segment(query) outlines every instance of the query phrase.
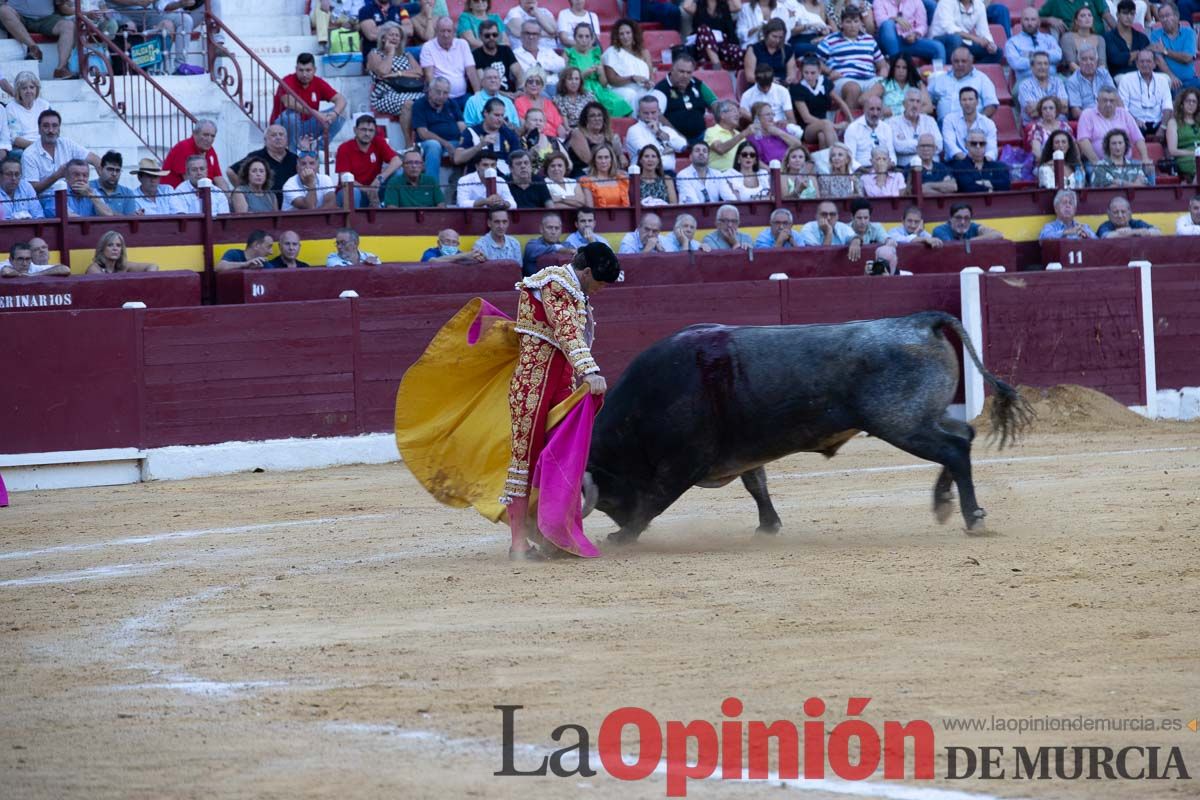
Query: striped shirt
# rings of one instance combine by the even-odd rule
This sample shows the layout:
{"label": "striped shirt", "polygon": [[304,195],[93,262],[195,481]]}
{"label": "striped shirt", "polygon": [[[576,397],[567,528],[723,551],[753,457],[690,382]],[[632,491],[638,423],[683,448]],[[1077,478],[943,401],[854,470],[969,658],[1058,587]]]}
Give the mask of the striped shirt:
{"label": "striped shirt", "polygon": [[874,37],[862,32],[855,41],[849,40],[839,31],[824,38],[819,45],[817,52],[820,57],[825,59],[830,69],[838,72],[844,77],[866,80],[876,76],[876,64],[884,60],[883,56]]}

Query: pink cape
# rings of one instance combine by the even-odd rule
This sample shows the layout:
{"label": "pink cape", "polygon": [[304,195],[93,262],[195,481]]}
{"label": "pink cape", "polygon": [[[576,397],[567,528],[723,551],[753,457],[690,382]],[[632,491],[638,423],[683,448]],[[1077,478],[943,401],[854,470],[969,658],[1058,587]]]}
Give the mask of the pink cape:
{"label": "pink cape", "polygon": [[5,507],[9,504],[7,491],[1,474],[0,476],[0,507]]}

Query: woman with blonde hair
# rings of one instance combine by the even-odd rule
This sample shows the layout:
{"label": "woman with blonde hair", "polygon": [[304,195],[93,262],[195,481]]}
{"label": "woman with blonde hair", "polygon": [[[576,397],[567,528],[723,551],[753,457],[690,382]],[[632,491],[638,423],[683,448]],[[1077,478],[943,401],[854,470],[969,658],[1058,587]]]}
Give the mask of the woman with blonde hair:
{"label": "woman with blonde hair", "polygon": [[1075,11],[1071,29],[1063,34],[1061,38],[1062,59],[1060,67],[1066,74],[1073,74],[1079,67],[1079,53],[1089,46],[1096,51],[1099,65],[1107,66],[1105,38],[1093,31],[1094,16],[1092,8],[1086,4]]}
{"label": "woman with blonde hair", "polygon": [[86,269],[84,274],[114,274],[124,272],[151,272],[160,269],[156,263],[128,261],[125,240],[119,232],[109,230],[101,237],[95,249],[93,259]]}
{"label": "woman with blonde hair", "polygon": [[39,140],[38,117],[44,111],[50,109],[50,103],[40,97],[41,85],[38,76],[29,71],[22,71],[16,75],[13,84],[13,92],[16,102],[10,102],[5,109],[5,123],[15,152],[29,147]]}
{"label": "woman with blonde hair", "polygon": [[629,207],[629,178],[619,167],[619,163],[612,147],[607,144],[601,144],[593,153],[587,176],[580,180],[585,199],[585,205],[594,208]]}
{"label": "woman with blonde hair", "polygon": [[818,176],[818,182],[821,197],[831,199],[843,198],[856,196],[860,193],[858,179],[852,172],[853,157],[851,152],[847,146],[841,143],[834,143],[829,147],[828,152],[829,172]]}
{"label": "woman with blonde hair", "polygon": [[546,83],[546,74],[540,66],[536,65],[522,75],[520,88],[522,92],[515,99],[514,104],[519,116],[523,119],[532,108],[544,113],[545,123],[543,131],[548,137],[559,138],[563,127],[563,119],[554,103],[543,94]]}
{"label": "woman with blonde hair", "polygon": [[372,79],[370,102],[372,110],[380,114],[399,116],[401,130],[409,131],[412,103],[424,95],[424,73],[419,65],[413,65],[405,49],[405,33],[398,23],[388,21],[379,26],[378,46],[367,55],[367,69]]}

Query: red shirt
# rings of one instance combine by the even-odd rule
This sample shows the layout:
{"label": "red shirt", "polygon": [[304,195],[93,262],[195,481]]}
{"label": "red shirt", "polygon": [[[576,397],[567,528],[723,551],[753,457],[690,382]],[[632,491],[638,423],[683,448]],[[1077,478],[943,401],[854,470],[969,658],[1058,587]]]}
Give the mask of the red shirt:
{"label": "red shirt", "polygon": [[336,169],[338,173],[349,172],[353,174],[356,182],[363,185],[370,185],[381,172],[384,165],[397,156],[396,152],[391,148],[383,137],[376,135],[366,152],[362,152],[356,139],[352,139],[339,146],[336,153]]}
{"label": "red shirt", "polygon": [[[161,179],[161,183],[174,188],[186,179],[186,163],[189,157],[202,153],[197,146],[193,137],[189,137],[172,147],[162,165],[162,169],[167,170],[171,173]],[[223,175],[215,148],[210,148],[205,155],[207,163],[207,177],[215,181]]]}
{"label": "red shirt", "polygon": [[[330,84],[318,76],[314,76],[306,87],[301,85],[295,73],[283,77],[281,83],[294,91],[312,110],[319,110],[322,102],[332,101],[337,92]],[[285,109],[282,100],[285,91],[282,86],[275,92],[273,108],[271,114],[271,122],[275,122]]]}

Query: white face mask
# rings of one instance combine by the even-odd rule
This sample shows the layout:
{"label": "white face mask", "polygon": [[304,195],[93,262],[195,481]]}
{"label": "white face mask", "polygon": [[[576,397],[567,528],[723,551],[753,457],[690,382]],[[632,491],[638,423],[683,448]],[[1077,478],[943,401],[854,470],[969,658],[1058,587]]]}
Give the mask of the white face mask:
{"label": "white face mask", "polygon": [[455,246],[444,245],[440,245],[439,248],[440,254],[444,256],[455,255],[460,252],[459,248]]}

